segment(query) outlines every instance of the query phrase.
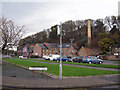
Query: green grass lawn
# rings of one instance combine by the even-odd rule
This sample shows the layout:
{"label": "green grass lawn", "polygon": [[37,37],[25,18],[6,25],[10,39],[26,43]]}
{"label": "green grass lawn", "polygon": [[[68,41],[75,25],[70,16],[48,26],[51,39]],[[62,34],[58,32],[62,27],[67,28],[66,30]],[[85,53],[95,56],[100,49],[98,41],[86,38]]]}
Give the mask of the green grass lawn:
{"label": "green grass lawn", "polygon": [[113,62],[116,64],[120,64],[120,62]]}
{"label": "green grass lawn", "polygon": [[[116,65],[104,64],[94,64],[82,63],[77,63],[67,62],[63,62],[64,64],[68,64],[81,65],[86,66],[99,67],[107,68],[120,69],[120,65]],[[38,61],[47,62],[58,63],[60,63],[56,61],[44,60],[31,59],[26,59],[29,60],[33,60]]]}
{"label": "green grass lawn", "polygon": [[[79,67],[65,66],[63,64],[63,76],[90,76],[103,75],[112,74],[116,74],[120,73],[120,72],[114,71],[101,70],[95,69],[83,68]],[[49,73],[59,75],[59,65],[46,63],[39,63],[26,60],[11,59],[3,59],[3,61],[7,61],[7,62],[15,64],[20,66],[27,67],[27,68],[31,66],[45,66],[49,69],[45,72]]]}

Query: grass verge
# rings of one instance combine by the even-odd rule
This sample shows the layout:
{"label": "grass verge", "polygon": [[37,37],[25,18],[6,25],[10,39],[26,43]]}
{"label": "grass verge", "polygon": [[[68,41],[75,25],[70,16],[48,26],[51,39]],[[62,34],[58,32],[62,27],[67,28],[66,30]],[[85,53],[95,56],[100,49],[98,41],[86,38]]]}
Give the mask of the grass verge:
{"label": "grass verge", "polygon": [[[76,63],[68,62],[64,62],[62,63],[67,64],[80,65],[87,66],[96,67],[109,68],[116,69],[120,69],[120,65],[116,65],[106,64],[95,64],[81,63]],[[28,60],[32,60],[45,62],[56,63],[60,63],[56,61],[44,60],[30,59],[26,59]]]}
{"label": "grass verge", "polygon": [[116,64],[120,64],[120,62],[113,62]]}
{"label": "grass verge", "polygon": [[[65,66],[63,64],[63,76],[93,76],[102,75],[115,74],[119,74],[120,72],[114,71],[101,70],[95,69],[83,68],[79,67]],[[3,61],[7,61],[7,62],[15,64],[23,67],[27,67],[27,68],[31,66],[45,66],[49,69],[45,72],[57,75],[59,75],[59,65],[46,63],[39,63],[26,60],[25,62],[25,60],[11,59],[3,59]]]}

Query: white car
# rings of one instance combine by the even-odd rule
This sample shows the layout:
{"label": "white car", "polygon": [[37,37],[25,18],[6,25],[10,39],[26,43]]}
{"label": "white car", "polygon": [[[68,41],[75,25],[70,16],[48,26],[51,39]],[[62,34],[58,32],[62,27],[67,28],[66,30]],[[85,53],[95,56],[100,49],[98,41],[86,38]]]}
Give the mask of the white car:
{"label": "white car", "polygon": [[58,59],[56,58],[60,57],[60,55],[50,55],[52,56],[48,58],[53,61],[53,59]]}
{"label": "white car", "polygon": [[23,56],[20,56],[18,57],[23,59]]}
{"label": "white car", "polygon": [[50,59],[52,56],[53,55],[49,55],[45,57],[45,60],[50,60]]}
{"label": "white car", "polygon": [[45,60],[52,60],[57,58],[61,56],[59,55],[49,54],[51,55],[46,56],[45,54],[43,57]]}
{"label": "white car", "polygon": [[47,59],[45,58],[49,56],[45,55],[41,58],[45,59]]}

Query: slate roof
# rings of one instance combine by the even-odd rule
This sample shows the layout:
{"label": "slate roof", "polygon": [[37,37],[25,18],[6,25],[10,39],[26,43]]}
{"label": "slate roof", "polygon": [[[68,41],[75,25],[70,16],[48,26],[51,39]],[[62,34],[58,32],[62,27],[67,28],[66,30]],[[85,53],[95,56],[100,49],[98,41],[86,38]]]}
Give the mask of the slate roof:
{"label": "slate roof", "polygon": [[42,43],[39,44],[42,49],[49,49]]}
{"label": "slate roof", "polygon": [[28,49],[28,52],[32,52],[34,48],[35,47],[32,47]]}
{"label": "slate roof", "polygon": [[59,45],[58,44],[50,43],[44,43],[44,45],[48,48],[58,48]]}
{"label": "slate roof", "polygon": [[[63,43],[62,46],[62,48],[69,48],[71,45],[71,43]],[[60,48],[60,44],[58,47]],[[73,44],[72,45],[73,47]]]}

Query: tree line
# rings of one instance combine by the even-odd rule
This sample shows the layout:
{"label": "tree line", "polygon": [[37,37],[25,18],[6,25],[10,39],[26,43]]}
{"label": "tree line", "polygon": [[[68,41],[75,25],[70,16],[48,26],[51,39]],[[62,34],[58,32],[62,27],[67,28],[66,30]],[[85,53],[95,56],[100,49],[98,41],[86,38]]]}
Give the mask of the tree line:
{"label": "tree line", "polygon": [[[2,48],[4,48],[7,43],[11,41],[18,44],[18,40],[19,42],[19,46],[23,46],[27,44],[43,43],[45,42],[50,43],[54,43],[58,44],[60,39],[60,35],[58,33],[58,25],[51,26],[51,28],[46,29],[33,35],[31,35],[23,39],[20,39],[23,34],[23,32],[25,28],[24,26],[19,27],[14,25],[14,22],[10,21],[11,20],[7,21],[6,19],[2,19],[0,25],[0,29],[2,33]],[[105,19],[100,19],[92,20],[91,18],[91,24],[92,36],[92,40],[91,47],[94,48],[99,48],[102,50],[110,51],[109,50],[109,48],[116,47],[116,46],[120,46],[120,16],[111,16],[107,17],[103,18]],[[69,20],[63,23],[62,24],[62,30],[63,38],[62,42],[65,43],[71,43],[71,41],[77,45],[77,46],[79,50],[82,46],[87,47],[88,47],[88,42],[87,44],[88,39],[87,34],[88,24],[88,20],[78,20],[72,21],[74,20]],[[10,32],[14,32],[14,34],[10,34]],[[7,32],[10,31],[9,33]],[[16,29],[16,33],[15,31]],[[17,33],[18,32],[20,33]],[[20,37],[17,37],[18,36]],[[13,39],[15,40],[12,40]]]}
{"label": "tree line", "polygon": [[[91,18],[91,22],[92,38],[92,43],[91,47],[94,48],[100,48],[101,50],[105,50],[109,51],[109,48],[115,47],[120,45],[120,17],[118,16],[110,16],[103,19],[101,19],[93,20]],[[74,44],[75,42],[77,46],[79,48],[81,48],[83,46],[88,47],[87,40],[88,40],[87,35],[87,31],[88,27],[87,24],[87,20],[79,20],[73,21],[74,20],[69,20],[63,23],[62,24],[63,41],[63,43],[70,43],[72,38]],[[55,26],[51,26],[51,28],[44,30],[36,34],[29,36],[25,38],[20,41],[19,45],[31,44],[36,43],[42,43],[46,42],[51,43],[59,43],[59,38],[61,37],[57,34],[58,32],[58,25],[53,25]]]}

